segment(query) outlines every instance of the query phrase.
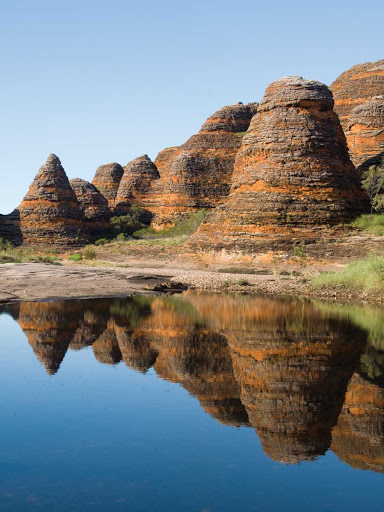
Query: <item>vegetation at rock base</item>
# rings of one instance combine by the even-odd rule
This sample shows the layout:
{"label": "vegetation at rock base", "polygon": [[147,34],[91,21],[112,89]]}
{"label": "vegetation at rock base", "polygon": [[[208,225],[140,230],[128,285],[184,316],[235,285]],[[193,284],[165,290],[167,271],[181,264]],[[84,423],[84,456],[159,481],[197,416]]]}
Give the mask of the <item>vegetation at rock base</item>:
{"label": "vegetation at rock base", "polygon": [[372,254],[363,259],[349,264],[346,268],[339,272],[321,274],[312,279],[312,283],[315,288],[344,288],[353,290],[358,289],[362,291],[375,291],[382,290],[384,285],[384,257]]}
{"label": "vegetation at rock base", "polygon": [[60,265],[56,255],[51,253],[46,254],[42,254],[40,249],[39,253],[33,248],[16,248],[8,241],[0,238],[0,264],[7,263],[22,263],[29,262],[46,263]]}
{"label": "vegetation at rock base", "polygon": [[96,252],[93,246],[86,246],[82,251],[82,255],[84,259],[89,260],[94,260],[96,257]]}
{"label": "vegetation at rock base", "polygon": [[141,229],[133,233],[134,237],[140,239],[155,239],[164,238],[187,237],[193,234],[198,228],[207,214],[207,209],[201,209],[190,215],[176,219],[173,226],[169,228],[158,230],[154,230],[153,227],[149,227]]}
{"label": "vegetation at rock base", "polygon": [[112,217],[110,223],[113,229],[116,234],[120,234],[131,235],[135,232],[141,229],[145,228],[145,224],[141,221],[142,211],[138,206],[134,205],[130,207],[129,213],[119,216]]}
{"label": "vegetation at rock base", "polygon": [[82,261],[83,257],[81,254],[77,253],[70,255],[68,258],[69,261],[77,262]]}
{"label": "vegetation at rock base", "polygon": [[362,181],[362,187],[367,193],[371,203],[371,212],[375,211],[378,212],[384,212],[384,158],[378,166],[370,166],[369,169],[363,172]]}
{"label": "vegetation at rock base", "polygon": [[366,214],[359,216],[356,220],[352,222],[352,226],[368,233],[373,234],[377,236],[384,236],[384,214]]}

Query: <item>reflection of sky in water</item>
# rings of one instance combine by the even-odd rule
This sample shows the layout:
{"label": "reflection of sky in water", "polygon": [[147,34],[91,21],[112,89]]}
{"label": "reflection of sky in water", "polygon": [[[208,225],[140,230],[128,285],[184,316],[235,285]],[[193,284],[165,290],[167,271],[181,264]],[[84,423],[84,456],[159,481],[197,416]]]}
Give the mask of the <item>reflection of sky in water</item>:
{"label": "reflection of sky in water", "polygon": [[[248,403],[256,391],[256,376],[261,379],[266,368],[260,362],[265,353],[253,352],[260,360],[254,368],[233,353],[245,347],[245,331],[254,340],[273,334],[274,349],[281,347],[288,351],[275,356],[270,367],[281,372],[281,380],[272,380],[275,387],[292,375],[286,368],[292,363],[300,375],[316,380],[317,376],[306,373],[305,361],[314,359],[314,350],[307,350],[307,344],[316,343],[324,353],[324,334],[336,344],[344,334],[350,338],[353,330],[361,336],[364,331],[337,312],[336,320],[329,321],[329,312],[314,313],[282,304],[284,315],[297,315],[283,324],[277,318],[275,330],[273,314],[244,321],[254,305],[241,297],[242,322],[236,314],[236,303],[217,303],[217,314],[210,323],[211,301],[200,296],[199,303],[192,296],[191,303],[180,305],[180,298],[162,299],[150,313],[146,304],[144,316],[131,307],[112,311],[121,332],[138,333],[142,339],[150,333],[159,353],[155,369],[164,376],[167,371],[173,382],[159,379],[153,367],[145,374],[130,369],[123,362],[116,365],[102,364],[96,360],[91,347],[67,351],[57,374],[48,376],[19,325],[7,313],[0,316],[0,387],[1,391],[0,456],[0,510],[129,510],[158,511],[309,510],[346,510],[381,509],[384,502],[381,473],[355,469],[340,460],[330,451],[314,461],[291,465],[280,464],[266,455],[253,428],[236,428],[216,421],[183,386],[198,393],[208,411],[212,404],[206,400],[221,391],[221,369],[230,370],[242,381],[241,398]],[[329,375],[332,383],[341,382],[346,374],[342,366],[342,357],[331,355],[334,366]],[[31,315],[19,321],[30,334],[45,322]],[[287,395],[286,409],[294,410],[298,395],[293,382]],[[214,348],[205,361],[200,340],[213,339]],[[261,411],[250,410],[253,423],[264,425]],[[381,427],[380,404],[377,400],[373,425]],[[316,399],[316,393],[303,381],[305,396]],[[72,325],[73,317],[64,321],[65,313],[59,320],[62,330]],[[357,376],[357,389],[365,382],[370,392],[373,384]],[[322,383],[317,392],[333,399]],[[104,318],[110,330],[116,329],[110,319]],[[230,349],[222,345],[222,336],[229,340]],[[374,432],[379,452],[381,436]],[[319,356],[323,366],[329,364],[328,359]],[[300,346],[300,351],[289,352],[294,345]],[[260,394],[258,405],[267,403]],[[56,342],[63,333],[56,330]],[[272,400],[268,410],[276,411]],[[124,314],[130,320],[124,327]],[[183,338],[184,323],[188,335]],[[59,326],[49,323],[53,331]],[[314,407],[322,408],[317,401]]]}

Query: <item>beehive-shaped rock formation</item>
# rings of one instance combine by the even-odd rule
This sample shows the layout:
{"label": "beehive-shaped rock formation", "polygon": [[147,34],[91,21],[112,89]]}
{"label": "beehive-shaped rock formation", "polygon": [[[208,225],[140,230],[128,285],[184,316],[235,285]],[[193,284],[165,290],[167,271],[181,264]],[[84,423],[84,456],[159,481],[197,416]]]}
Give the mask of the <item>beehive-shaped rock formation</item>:
{"label": "beehive-shaped rock formation", "polygon": [[107,199],[103,196],[93,184],[80,178],[70,179],[70,184],[77,198],[85,225],[91,238],[94,239],[101,238],[109,232],[110,228],[110,224],[111,212],[109,208]]}
{"label": "beehive-shaped rock formation", "polygon": [[352,160],[360,173],[366,170],[372,165],[378,165],[384,156],[384,96],[378,96],[369,101],[354,108],[349,115],[347,128],[345,133]]}
{"label": "beehive-shaped rock formation", "polygon": [[223,249],[250,252],[261,252],[275,248],[288,249],[297,240],[315,240],[326,235],[328,227],[349,221],[369,206],[361,189],[357,173],[349,157],[345,137],[337,116],[334,112],[332,95],[324,84],[299,77],[288,77],[276,81],[267,87],[264,97],[237,154],[230,195],[225,204],[214,211],[191,240],[192,246],[208,249]]}
{"label": "beehive-shaped rock formation", "polygon": [[335,110],[339,116],[341,124],[345,130],[348,130],[349,118],[350,113],[355,107],[363,104],[369,101],[375,96],[384,95],[384,59],[373,63],[365,63],[356,65],[341,74],[330,86],[335,102]]}
{"label": "beehive-shaped rock formation", "polygon": [[107,200],[110,207],[113,208],[115,203],[115,199],[120,182],[124,173],[124,168],[119,164],[115,162],[99,166],[96,171],[92,183],[101,193]]}
{"label": "beehive-shaped rock formation", "polygon": [[20,218],[20,227],[23,244],[79,245],[86,242],[87,236],[86,230],[83,222],[79,203],[58,157],[51,154],[44,165],[40,169],[22,202],[18,210]]}
{"label": "beehive-shaped rock formation", "polygon": [[146,202],[145,196],[149,190],[153,181],[159,179],[160,175],[155,165],[147,155],[143,155],[128,163],[124,169],[124,173],[121,180],[115,199],[115,213],[123,215],[129,211],[129,208],[133,203],[140,207],[144,206]]}
{"label": "beehive-shaped rock formation", "polygon": [[160,179],[155,181],[142,204],[144,208],[154,213],[154,226],[164,226],[172,224],[175,218],[188,214],[202,208],[212,208],[222,203],[229,191],[235,156],[241,144],[241,139],[257,109],[257,104],[242,105],[238,104],[221,108],[206,121],[197,135],[193,135],[187,142],[178,147],[169,148],[161,152],[154,162],[160,174]]}

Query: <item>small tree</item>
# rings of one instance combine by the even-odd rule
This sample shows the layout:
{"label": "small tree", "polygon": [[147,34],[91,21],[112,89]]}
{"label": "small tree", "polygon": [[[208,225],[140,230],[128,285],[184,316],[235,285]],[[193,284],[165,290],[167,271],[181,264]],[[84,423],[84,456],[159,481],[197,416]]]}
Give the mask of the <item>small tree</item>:
{"label": "small tree", "polygon": [[379,165],[375,166],[370,166],[368,170],[363,173],[362,182],[362,188],[365,189],[369,197],[371,204],[371,213],[374,211],[382,213],[384,210],[384,158]]}
{"label": "small tree", "polygon": [[131,206],[127,215],[112,217],[110,223],[116,233],[123,233],[127,235],[130,235],[136,231],[145,227],[145,224],[141,222],[141,218],[142,212],[140,208],[136,206]]}

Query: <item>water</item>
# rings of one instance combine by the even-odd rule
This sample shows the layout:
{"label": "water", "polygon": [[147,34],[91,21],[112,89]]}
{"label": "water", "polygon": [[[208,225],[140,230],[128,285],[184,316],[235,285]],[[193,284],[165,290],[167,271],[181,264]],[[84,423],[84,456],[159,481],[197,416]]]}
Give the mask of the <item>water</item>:
{"label": "water", "polygon": [[217,295],[188,292],[172,297],[138,297],[123,299],[26,303],[3,306],[0,310],[0,384],[1,388],[0,457],[0,510],[8,511],[238,511],[356,511],[384,509],[384,316],[379,310],[296,300]]}

